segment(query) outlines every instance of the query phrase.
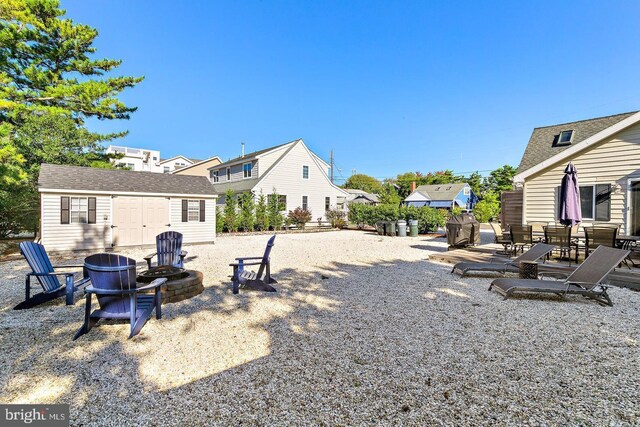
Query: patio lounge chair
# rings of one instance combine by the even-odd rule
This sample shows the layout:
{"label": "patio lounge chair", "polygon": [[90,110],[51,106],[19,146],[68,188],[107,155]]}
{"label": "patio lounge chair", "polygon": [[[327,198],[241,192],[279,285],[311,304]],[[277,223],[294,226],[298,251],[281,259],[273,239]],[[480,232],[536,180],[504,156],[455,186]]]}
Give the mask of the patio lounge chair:
{"label": "patio lounge chair", "polygon": [[[263,257],[244,257],[236,258],[236,262],[229,264],[233,269],[233,275],[232,279],[233,287],[233,293],[237,295],[241,284],[247,287],[268,292],[276,292],[275,288],[270,285],[278,282],[270,276],[270,253],[275,241],[275,235],[269,239]],[[259,265],[258,273],[243,268],[251,265]],[[261,261],[245,262],[248,260],[259,260]]]}
{"label": "patio lounge chair", "polygon": [[157,251],[144,257],[149,269],[152,269],[151,262],[154,256],[157,256],[157,266],[170,266],[182,268],[184,267],[184,259],[188,252],[182,250],[183,235],[181,233],[173,231],[167,231],[156,236],[156,247]]}
{"label": "patio lounge chair", "polygon": [[491,262],[487,263],[475,262],[460,262],[455,264],[451,272],[453,273],[457,271],[464,277],[467,272],[471,271],[505,273],[510,272],[518,274],[520,262],[525,261],[535,261],[546,256],[549,253],[555,248],[553,245],[538,243],[516,258],[504,261],[505,262]]}
{"label": "patio lounge chair", "polygon": [[611,306],[613,305],[607,293],[607,286],[601,283],[614,268],[628,256],[629,251],[600,246],[563,281],[526,279],[515,279],[501,278],[493,280],[488,291],[494,289],[506,299],[514,293],[518,292],[539,293],[551,293],[563,296],[570,294],[581,295],[592,298],[601,303]]}
{"label": "patio lounge chair", "polygon": [[[20,252],[24,257],[32,271],[26,274],[25,279],[25,300],[13,308],[17,310],[30,308],[43,303],[62,296],[66,296],[66,305],[73,305],[74,300],[73,295],[75,291],[84,288],[89,284],[89,277],[84,273],[82,278],[74,282],[75,273],[67,271],[65,272],[56,272],[55,269],[83,268],[83,265],[52,266],[49,258],[43,245],[29,241],[24,241],[19,244]],[[42,288],[43,292],[31,296],[31,277],[36,277]],[[59,281],[58,276],[64,276],[65,279],[64,284]]]}
{"label": "patio lounge chair", "polygon": [[[85,317],[83,325],[74,336],[74,340],[87,333],[96,324],[99,319],[129,319],[130,325],[130,338],[138,334],[155,309],[157,319],[161,319],[161,286],[168,280],[164,278],[159,278],[147,285],[137,288],[136,277],[136,261],[121,255],[102,253],[85,257],[85,266],[91,279],[91,285],[85,289],[86,295]],[[92,294],[96,294],[100,308],[91,312],[92,300]],[[143,294],[140,292],[154,289],[154,295]]]}

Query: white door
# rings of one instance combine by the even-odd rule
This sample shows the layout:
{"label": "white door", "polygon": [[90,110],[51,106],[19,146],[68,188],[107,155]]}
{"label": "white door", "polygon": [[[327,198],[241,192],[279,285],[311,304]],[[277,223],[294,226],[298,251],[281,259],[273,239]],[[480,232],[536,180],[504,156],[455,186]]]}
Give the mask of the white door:
{"label": "white door", "polygon": [[143,244],[155,244],[155,239],[158,234],[169,230],[169,200],[166,198],[159,198],[145,197],[143,200]]}
{"label": "white door", "polygon": [[142,197],[114,197],[113,202],[113,246],[124,246],[141,245],[143,242],[143,222]]}

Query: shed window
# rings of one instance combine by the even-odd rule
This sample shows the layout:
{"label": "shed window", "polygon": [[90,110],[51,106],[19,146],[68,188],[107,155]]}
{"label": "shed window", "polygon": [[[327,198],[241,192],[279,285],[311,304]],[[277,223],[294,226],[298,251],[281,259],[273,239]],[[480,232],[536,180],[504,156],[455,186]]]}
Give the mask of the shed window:
{"label": "shed window", "polygon": [[252,163],[247,163],[243,164],[243,178],[251,178],[252,176]]}
{"label": "shed window", "polygon": [[559,136],[558,143],[559,144],[570,144],[572,139],[573,131],[571,130],[565,130],[567,131],[562,131]]}
{"label": "shed window", "polygon": [[88,222],[88,197],[70,197],[70,223],[83,223],[83,224]]}
{"label": "shed window", "polygon": [[198,200],[189,200],[188,203],[188,222],[199,222],[200,220],[200,201]]}
{"label": "shed window", "polygon": [[305,165],[303,167],[303,174],[302,172],[303,179],[309,179],[309,166]]}

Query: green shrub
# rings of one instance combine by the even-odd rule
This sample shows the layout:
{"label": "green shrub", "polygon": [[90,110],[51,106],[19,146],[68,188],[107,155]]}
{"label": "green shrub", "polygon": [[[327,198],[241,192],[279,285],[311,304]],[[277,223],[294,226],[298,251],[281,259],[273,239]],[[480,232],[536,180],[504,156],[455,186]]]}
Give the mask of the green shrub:
{"label": "green shrub", "polygon": [[237,201],[234,194],[233,190],[228,190],[225,194],[225,204],[223,212],[224,218],[224,224],[225,230],[232,232],[237,231],[238,227]]}
{"label": "green shrub", "polygon": [[216,207],[216,233],[220,233],[224,230],[225,226],[224,220],[224,216],[220,207]]}
{"label": "green shrub", "polygon": [[332,228],[343,228],[346,224],[345,218],[347,214],[343,210],[337,209],[331,209],[327,211],[326,210],[325,215],[327,219],[331,224]]}
{"label": "green shrub", "polygon": [[488,222],[492,219],[497,219],[500,213],[500,203],[498,195],[493,192],[489,191],[484,194],[483,199],[476,204],[473,210],[474,215],[479,222]]}
{"label": "green shrub", "polygon": [[400,208],[400,219],[403,219],[407,221],[412,220],[418,220],[419,233],[425,233],[437,230],[437,228],[445,225],[447,216],[447,211],[443,209],[436,209],[429,207],[404,206]]}
{"label": "green shrub", "polygon": [[290,223],[294,224],[299,228],[304,230],[306,223],[310,222],[313,214],[309,210],[298,207],[293,210],[294,211],[289,211],[287,218],[290,222]]}
{"label": "green shrub", "polygon": [[267,211],[266,197],[262,194],[260,194],[257,202],[255,208],[255,229],[263,231],[268,230],[269,226]]}

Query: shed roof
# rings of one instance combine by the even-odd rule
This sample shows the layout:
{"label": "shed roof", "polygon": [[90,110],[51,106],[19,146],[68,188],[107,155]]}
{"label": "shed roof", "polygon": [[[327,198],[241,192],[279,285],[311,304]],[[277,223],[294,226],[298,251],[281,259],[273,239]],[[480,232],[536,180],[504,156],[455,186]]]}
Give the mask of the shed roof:
{"label": "shed roof", "polygon": [[204,195],[216,195],[213,187],[206,177],[198,176],[167,174],[116,169],[106,169],[63,165],[41,164],[38,185],[40,191],[51,190],[67,190],[92,192],[127,193],[183,194]]}
{"label": "shed roof", "polygon": [[[533,131],[518,168],[517,173],[523,172],[531,168],[561,152],[612,126],[621,121],[636,113],[637,112],[628,112],[614,115],[548,126],[535,128]],[[572,139],[570,144],[558,145],[557,140],[561,131],[573,131]]]}

